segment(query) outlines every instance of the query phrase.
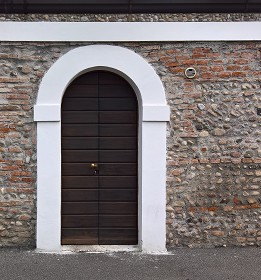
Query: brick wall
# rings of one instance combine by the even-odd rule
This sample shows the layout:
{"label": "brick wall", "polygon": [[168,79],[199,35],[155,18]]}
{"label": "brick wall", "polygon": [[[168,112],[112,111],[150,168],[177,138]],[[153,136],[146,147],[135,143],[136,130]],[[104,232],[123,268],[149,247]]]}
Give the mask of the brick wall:
{"label": "brick wall", "polygon": [[[179,246],[197,247],[239,245],[259,245],[261,238],[260,222],[261,218],[260,198],[261,176],[261,148],[260,144],[261,74],[260,56],[261,44],[240,42],[236,43],[208,42],[204,43],[134,43],[118,44],[133,50],[141,55],[154,67],[164,84],[168,102],[171,107],[171,119],[168,129],[167,150],[167,243],[169,249]],[[0,173],[0,246],[35,246],[36,200],[36,125],[33,121],[33,108],[41,78],[57,58],[61,57],[67,51],[83,44],[65,43],[0,43]],[[187,79],[184,75],[184,70],[190,66],[196,67],[197,75],[194,79]]]}

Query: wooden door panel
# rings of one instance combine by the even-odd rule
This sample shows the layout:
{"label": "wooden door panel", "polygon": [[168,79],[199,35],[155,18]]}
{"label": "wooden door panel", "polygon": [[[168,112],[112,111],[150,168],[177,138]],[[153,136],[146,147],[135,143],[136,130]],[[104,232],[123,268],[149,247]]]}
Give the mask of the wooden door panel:
{"label": "wooden door panel", "polygon": [[97,111],[98,109],[98,99],[96,98],[64,98],[62,104],[62,111],[85,111],[83,110]]}
{"label": "wooden door panel", "polygon": [[100,228],[99,231],[99,244],[104,245],[128,245],[137,244],[137,231],[136,227],[132,229],[128,228],[129,229],[116,228],[118,229],[109,228],[111,229],[106,229]]}
{"label": "wooden door panel", "polygon": [[98,244],[98,229],[64,229],[62,228],[61,238],[63,240],[61,241],[62,245],[87,245],[85,244],[93,245]]}
{"label": "wooden door panel", "polygon": [[97,88],[97,85],[99,81],[99,75],[98,71],[94,71],[96,72],[89,72],[88,74],[82,75],[75,79],[72,84],[75,85],[95,85]]}
{"label": "wooden door panel", "polygon": [[90,215],[97,214],[98,216],[99,212],[98,203],[96,202],[63,202],[62,205],[62,215],[84,215],[87,213]]}
{"label": "wooden door panel", "polygon": [[126,86],[126,84],[119,85],[115,84],[114,85],[110,85],[106,84],[108,85],[99,85],[99,97],[106,98],[133,98],[133,90],[130,86]]}
{"label": "wooden door panel", "polygon": [[88,176],[92,175],[109,176],[130,176],[137,175],[137,167],[135,163],[109,163],[105,164],[103,163],[99,163],[99,167],[98,174],[94,173],[94,171],[90,166],[92,162],[88,162],[90,163],[63,163],[62,166],[62,173],[67,175],[65,176]]}
{"label": "wooden door panel", "polygon": [[119,76],[114,74],[115,73],[105,72],[107,71],[103,71],[99,72],[99,85],[122,85],[129,86],[129,85],[124,79]]}
{"label": "wooden door panel", "polygon": [[[137,126],[138,119],[137,110],[137,100],[133,90],[124,79],[112,73],[104,71],[95,71],[76,78],[66,91],[63,99],[61,112],[62,124],[62,191],[61,195],[62,199],[61,216],[62,230],[61,239],[62,244],[75,244],[79,245],[92,244],[137,244]],[[97,170],[91,167],[92,162],[98,164]]]}
{"label": "wooden door panel", "polygon": [[66,174],[66,176],[89,176],[96,175],[92,167],[91,169],[91,162],[88,163],[63,163],[62,166],[62,173],[63,175]]}
{"label": "wooden door panel", "polygon": [[79,163],[86,162],[86,160],[92,162],[111,163],[115,162],[118,163],[120,162],[125,163],[129,163],[133,162],[135,163],[137,159],[136,151],[134,150],[101,150],[102,151],[94,150],[64,150],[63,153],[63,162],[66,163],[74,163],[72,162]]}
{"label": "wooden door panel", "polygon": [[101,150],[136,150],[137,148],[136,137],[90,137],[86,136],[88,137],[62,137],[62,149],[65,150],[70,150],[68,149],[75,150],[94,150],[99,148]]}
{"label": "wooden door panel", "polygon": [[136,150],[136,154],[137,152],[137,144],[136,137],[100,137],[99,140],[99,146],[100,150],[107,150],[105,149],[115,150],[119,149],[122,150],[126,149],[127,150]]}
{"label": "wooden door panel", "polygon": [[100,124],[99,129],[100,129],[99,134],[102,137],[116,137],[114,136],[123,137],[130,136],[132,137],[137,135],[137,129],[135,124]]}
{"label": "wooden door panel", "polygon": [[111,124],[115,123],[118,124],[122,123],[127,124],[135,124],[136,126],[137,118],[137,112],[135,111],[124,111],[126,112],[120,111],[100,111],[99,116],[99,121],[101,124],[105,124],[107,123]]}
{"label": "wooden door panel", "polygon": [[105,163],[100,163],[99,166],[99,175],[102,176],[128,176],[137,175],[137,168],[136,163],[111,163],[103,164]]}
{"label": "wooden door panel", "polygon": [[131,111],[135,111],[137,106],[136,100],[135,100],[131,98],[100,98],[99,101],[99,109],[102,111],[110,110],[113,111],[124,111],[122,110]]}
{"label": "wooden door panel", "polygon": [[105,227],[113,228],[111,227],[130,228],[135,228],[137,225],[137,216],[135,215],[99,215],[99,226],[102,228],[107,228]]}
{"label": "wooden door panel", "polygon": [[127,163],[136,163],[137,159],[137,155],[135,150],[100,150],[99,153],[99,162],[102,163],[115,163],[113,162],[120,163],[118,162]]}
{"label": "wooden door panel", "polygon": [[94,201],[98,201],[99,197],[99,190],[97,189],[75,189],[71,188],[73,189],[66,189],[62,190],[62,200],[65,202],[83,202]]}
{"label": "wooden door panel", "polygon": [[62,131],[62,136],[68,136],[79,137],[90,136],[90,137],[94,136],[98,136],[98,132],[99,130],[98,125],[94,124],[63,124]]}
{"label": "wooden door panel", "polygon": [[105,201],[112,202],[136,202],[137,198],[137,190],[135,189],[99,189],[99,201],[101,202]]}
{"label": "wooden door panel", "polygon": [[105,188],[114,189],[133,189],[137,188],[137,177],[135,176],[120,176],[116,175],[118,176],[99,176],[99,187],[102,189],[107,189]]}
{"label": "wooden door panel", "polygon": [[[98,228],[99,224],[98,219],[98,215],[63,215],[62,218],[63,229],[68,228]],[[130,217],[129,222],[130,225],[132,223],[132,219]],[[126,224],[128,224],[127,221]]]}
{"label": "wooden door panel", "polygon": [[62,176],[62,186],[63,190],[66,189],[98,189],[98,179],[100,179],[96,176]]}
{"label": "wooden door panel", "polygon": [[124,214],[129,215],[133,214],[131,215],[137,214],[137,206],[136,202],[99,202],[99,212],[100,216],[102,214],[110,215],[108,214],[119,214],[123,215]]}
{"label": "wooden door panel", "polygon": [[62,150],[89,150],[98,149],[99,147],[98,137],[90,137],[86,136],[88,137],[62,137]]}
{"label": "wooden door panel", "polygon": [[97,150],[63,150],[63,162],[66,163],[85,163],[86,161],[87,160],[91,162],[98,162],[99,156],[99,151]]}
{"label": "wooden door panel", "polygon": [[66,98],[85,98],[98,97],[98,89],[97,85],[71,85],[67,88],[66,93]]}
{"label": "wooden door panel", "polygon": [[70,123],[81,124],[90,124],[95,123],[93,124],[98,124],[99,117],[99,113],[96,111],[62,111],[62,115],[63,123],[66,124]]}

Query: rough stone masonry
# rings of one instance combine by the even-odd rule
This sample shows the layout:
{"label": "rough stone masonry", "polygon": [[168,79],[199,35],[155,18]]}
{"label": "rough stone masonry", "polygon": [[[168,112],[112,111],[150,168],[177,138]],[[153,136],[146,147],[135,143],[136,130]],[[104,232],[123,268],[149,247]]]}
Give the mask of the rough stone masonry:
{"label": "rough stone masonry", "polygon": [[[198,247],[259,245],[261,241],[261,136],[261,69],[260,58],[261,44],[254,42],[207,42],[199,43],[134,43],[116,44],[133,50],[147,60],[154,68],[161,78],[165,88],[168,103],[171,107],[171,120],[168,127],[167,152],[167,248],[171,249],[178,246]],[[36,125],[33,121],[33,110],[41,78],[56,60],[71,49],[85,44],[71,43],[2,43],[0,45],[0,202],[0,246],[35,246],[36,202]],[[198,73],[194,79],[187,79],[184,75],[184,70],[190,66],[194,66]]]}

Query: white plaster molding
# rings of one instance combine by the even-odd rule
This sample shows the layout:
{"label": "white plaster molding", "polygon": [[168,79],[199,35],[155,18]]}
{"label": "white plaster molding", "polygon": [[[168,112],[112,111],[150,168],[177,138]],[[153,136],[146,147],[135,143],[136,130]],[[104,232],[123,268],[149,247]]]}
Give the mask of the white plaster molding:
{"label": "white plaster molding", "polygon": [[261,41],[261,22],[105,22],[16,22],[0,22],[0,41],[63,41],[86,42],[118,42],[131,41],[135,42],[146,41],[237,41]]}
{"label": "white plaster molding", "polygon": [[162,106],[151,106],[145,105],[147,106],[143,106],[143,121],[169,121],[170,115],[170,109],[168,105]]}
{"label": "white plaster molding", "polygon": [[61,107],[60,104],[41,104],[39,105],[35,105],[34,108],[34,121],[59,121],[61,120],[60,107]]}
{"label": "white plaster molding", "polygon": [[[163,86],[160,79],[157,75],[152,67],[139,55],[130,50],[121,47],[101,45],[92,45],[74,49],[63,56],[50,68],[43,78],[39,90],[37,100],[37,106],[56,105],[60,105],[62,100],[63,95],[67,87],[71,82],[74,79],[85,72],[102,69],[106,69],[122,76],[130,83],[136,92],[138,100],[144,106],[167,106]],[[59,78],[57,78],[57,73],[60,73]],[[37,119],[41,121],[39,114]],[[38,110],[38,106],[34,109]]]}
{"label": "white plaster molding", "polygon": [[61,131],[61,126],[60,122],[38,122],[37,125],[37,233],[36,240],[38,249],[42,249],[48,251],[58,251],[61,249],[60,242],[60,234],[58,230],[61,226]]}
{"label": "white plaster molding", "polygon": [[76,48],[64,55],[54,63],[42,79],[35,107],[35,118],[37,122],[37,201],[37,249],[51,251],[59,251],[64,247],[60,245],[61,227],[60,217],[61,203],[61,137],[60,108],[64,92],[73,79],[82,74],[94,70],[107,70],[123,76],[132,86],[137,96],[139,107],[139,180],[138,214],[139,224],[139,246],[143,251],[152,252],[164,251],[166,244],[166,155],[166,123],[169,119],[169,109],[166,103],[165,93],[161,81],[151,66],[140,56],[125,48],[105,45],[95,45]]}
{"label": "white plaster molding", "polygon": [[142,125],[142,170],[142,195],[138,198],[141,198],[142,216],[141,214],[142,234],[142,246],[145,251],[164,251],[162,250],[166,245],[166,130],[167,132],[166,122],[143,122]]}

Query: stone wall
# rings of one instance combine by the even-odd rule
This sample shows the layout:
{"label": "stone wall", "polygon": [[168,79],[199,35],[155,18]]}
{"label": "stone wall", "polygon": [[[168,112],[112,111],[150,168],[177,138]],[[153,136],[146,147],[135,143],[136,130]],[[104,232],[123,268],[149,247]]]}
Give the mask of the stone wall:
{"label": "stone wall", "polygon": [[0,246],[35,246],[36,201],[36,125],[33,121],[33,106],[37,97],[37,93],[41,78],[59,56],[61,51],[65,52],[66,48],[62,45],[49,46],[42,43],[38,44],[6,43],[1,42],[0,45],[0,152]]}
{"label": "stone wall", "polygon": [[219,22],[257,21],[261,20],[261,13],[233,13],[229,14],[221,13],[214,13],[210,14],[198,13],[183,14],[181,13],[177,14],[173,13],[160,13],[158,14],[0,14],[0,21],[49,21],[56,22],[54,21],[71,22],[204,22],[208,21]]}
{"label": "stone wall", "polygon": [[[141,55],[154,67],[164,84],[168,102],[171,107],[171,119],[168,130],[167,150],[167,243],[169,249],[179,246],[198,247],[240,245],[259,245],[261,240],[261,203],[260,199],[261,177],[261,126],[261,76],[260,53],[261,47],[260,43],[230,42],[200,43],[134,43],[116,44],[133,50]],[[35,246],[36,200],[36,125],[33,121],[33,108],[42,76],[58,58],[71,49],[84,44],[72,43],[0,43],[0,50],[0,162],[0,210],[0,246]],[[190,66],[196,67],[197,74],[194,79],[186,79],[183,71]]]}
{"label": "stone wall", "polygon": [[[168,142],[168,233],[168,241],[170,246],[183,245],[194,246],[217,246],[255,244],[259,244],[261,239],[260,222],[261,152],[260,139],[261,111],[261,89],[260,44],[250,43],[211,43],[207,44],[182,44],[174,46],[162,46],[162,49],[151,54],[152,62],[159,57],[167,72],[162,78],[165,84],[168,100],[172,110]],[[192,80],[185,79],[183,71],[188,66],[194,66],[199,74]]]}

